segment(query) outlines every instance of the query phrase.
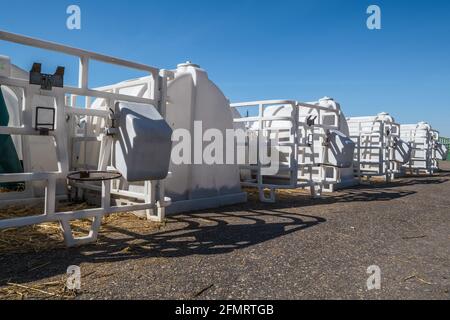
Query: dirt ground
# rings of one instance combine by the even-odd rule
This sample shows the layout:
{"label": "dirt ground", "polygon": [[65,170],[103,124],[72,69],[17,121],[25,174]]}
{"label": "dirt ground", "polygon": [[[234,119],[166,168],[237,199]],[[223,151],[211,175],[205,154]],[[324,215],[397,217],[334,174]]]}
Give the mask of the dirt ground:
{"label": "dirt ground", "polygon": [[[388,185],[378,183],[345,190],[314,201],[304,194],[292,194],[284,197],[277,204],[269,205],[251,201],[246,204],[170,217],[165,225],[148,227],[136,217],[133,226],[121,224],[121,218],[103,227],[98,244],[65,250],[55,238],[38,240],[54,242],[54,246],[41,246],[35,250],[28,250],[26,244],[18,244],[23,250],[0,251],[0,299],[48,298],[89,299],[450,299],[450,162],[441,164],[444,171],[432,177],[427,176],[403,178]],[[65,290],[66,271],[69,265],[79,265],[82,274],[81,291],[75,292]],[[381,268],[381,289],[368,291],[366,283],[369,276],[366,269],[373,264]]]}

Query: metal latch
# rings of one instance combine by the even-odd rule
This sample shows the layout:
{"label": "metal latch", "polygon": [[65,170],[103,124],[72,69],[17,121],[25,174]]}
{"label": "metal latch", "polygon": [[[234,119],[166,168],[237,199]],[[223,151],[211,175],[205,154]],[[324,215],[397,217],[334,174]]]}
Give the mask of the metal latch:
{"label": "metal latch", "polygon": [[322,142],[322,146],[327,147],[331,146],[330,145],[331,139],[330,141],[330,136],[331,134],[329,130],[327,130],[326,133],[326,139],[325,137],[323,144]]}
{"label": "metal latch", "polygon": [[114,136],[118,131],[116,125],[119,119],[119,115],[115,113],[113,109],[111,108],[109,108],[110,113],[108,118],[111,124],[110,126],[106,128],[105,132],[107,136]]}
{"label": "metal latch", "polygon": [[315,123],[315,119],[316,121],[317,117],[316,115],[313,119],[313,116],[310,115],[306,120],[307,125],[310,127],[314,125]]}
{"label": "metal latch", "polygon": [[307,137],[307,145],[310,147],[312,147],[314,141],[313,136],[313,134],[308,134]]}
{"label": "metal latch", "polygon": [[41,63],[34,63],[30,72],[29,84],[40,85],[42,90],[46,90],[50,91],[54,87],[58,87],[62,88],[64,85],[64,78],[65,68],[60,66],[57,67],[56,71],[53,75],[41,73],[42,66]]}

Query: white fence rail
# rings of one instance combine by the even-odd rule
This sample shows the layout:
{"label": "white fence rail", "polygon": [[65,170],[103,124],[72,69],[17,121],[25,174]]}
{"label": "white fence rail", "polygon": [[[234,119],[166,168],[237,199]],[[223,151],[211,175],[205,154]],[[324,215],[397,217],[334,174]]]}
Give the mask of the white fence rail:
{"label": "white fence rail", "polygon": [[[67,245],[70,246],[82,244],[96,240],[102,216],[113,213],[140,210],[145,210],[148,218],[159,221],[164,218],[164,208],[170,204],[170,199],[164,198],[164,185],[162,181],[145,181],[145,194],[133,194],[125,190],[121,190],[118,183],[113,181],[102,181],[101,185],[93,186],[83,182],[76,184],[72,184],[72,188],[80,188],[84,190],[95,190],[101,196],[101,208],[67,212],[56,212],[57,182],[66,183],[66,176],[73,172],[73,145],[82,141],[97,141],[102,144],[101,152],[97,170],[114,169],[111,157],[113,146],[111,134],[114,130],[111,113],[118,101],[149,104],[155,106],[161,114],[165,111],[167,79],[172,76],[171,72],[149,66],[45,41],[0,31],[0,40],[7,41],[28,46],[62,53],[79,58],[78,87],[54,87],[50,90],[44,90],[38,85],[30,84],[28,80],[9,77],[0,77],[0,85],[8,87],[16,93],[20,112],[20,126],[8,127],[0,127],[0,135],[20,135],[22,144],[24,173],[0,174],[0,183],[25,182],[25,192],[10,192],[0,194],[0,205],[21,201],[40,200],[40,197],[34,194],[32,184],[36,181],[45,181],[45,210],[41,215],[0,220],[0,229],[5,228],[18,227],[52,221],[60,221]],[[89,88],[89,65],[90,61],[98,61],[117,66],[135,69],[150,74],[153,80],[147,97],[123,95],[113,91]],[[57,171],[32,172],[30,160],[31,147],[27,137],[43,135],[41,131],[37,130],[32,121],[35,112],[34,97],[45,97],[51,100],[55,116],[54,131],[47,132],[49,137],[53,137],[57,156]],[[77,134],[75,119],[92,119],[96,117],[103,118],[100,130],[88,136]],[[72,220],[92,218],[92,226],[88,236],[79,238],[74,238],[69,222]],[[127,205],[111,206],[112,195],[127,199]],[[91,109],[93,99],[104,99],[104,109]],[[77,97],[84,97],[86,102],[84,107],[76,107]]]}

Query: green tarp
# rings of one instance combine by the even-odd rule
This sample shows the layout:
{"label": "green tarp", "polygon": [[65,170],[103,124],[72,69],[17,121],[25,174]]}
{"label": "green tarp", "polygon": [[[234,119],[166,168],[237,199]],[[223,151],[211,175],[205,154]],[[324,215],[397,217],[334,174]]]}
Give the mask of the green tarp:
{"label": "green tarp", "polygon": [[[23,168],[17,153],[12,139],[10,135],[0,135],[0,174],[5,173],[19,173],[23,172]],[[9,116],[8,111],[0,85],[0,126],[8,126],[9,122]],[[3,183],[5,184],[0,184],[0,188],[15,189],[19,187],[19,183]]]}

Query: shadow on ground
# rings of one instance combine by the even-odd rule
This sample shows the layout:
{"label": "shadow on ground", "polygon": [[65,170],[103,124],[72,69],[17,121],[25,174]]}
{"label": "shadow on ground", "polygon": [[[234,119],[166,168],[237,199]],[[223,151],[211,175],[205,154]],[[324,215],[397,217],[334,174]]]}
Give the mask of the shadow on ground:
{"label": "shadow on ground", "polygon": [[[38,253],[8,254],[0,256],[0,286],[5,285],[8,281],[25,282],[35,281],[57,275],[65,274],[68,266],[84,263],[98,263],[147,258],[171,258],[192,255],[208,255],[223,254],[251,246],[325,223],[326,219],[316,216],[301,214],[303,207],[340,203],[378,201],[388,201],[412,195],[415,191],[396,190],[398,187],[411,186],[417,184],[437,184],[447,182],[443,177],[449,176],[450,172],[444,172],[442,177],[417,177],[388,184],[377,184],[366,186],[360,186],[314,200],[305,194],[284,198],[274,204],[267,204],[251,201],[242,205],[179,215],[170,218],[164,230],[154,231],[147,234],[141,234],[117,227],[107,227],[107,232],[102,233],[97,244],[78,248],[60,249]],[[32,266],[45,263],[45,267],[37,269]]]}

